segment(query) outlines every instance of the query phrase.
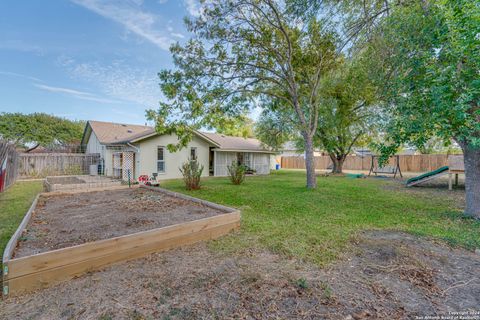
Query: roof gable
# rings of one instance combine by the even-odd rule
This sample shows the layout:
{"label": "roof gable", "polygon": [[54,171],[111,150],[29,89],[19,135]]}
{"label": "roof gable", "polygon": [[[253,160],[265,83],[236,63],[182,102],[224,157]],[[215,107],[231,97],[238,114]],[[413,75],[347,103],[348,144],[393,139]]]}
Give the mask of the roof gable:
{"label": "roof gable", "polygon": [[97,138],[101,144],[108,144],[125,143],[137,137],[147,135],[155,132],[154,128],[149,126],[126,124],[108,122],[94,121],[87,121],[87,127],[84,134],[84,139],[86,134],[90,135],[87,129],[89,126],[97,137]]}

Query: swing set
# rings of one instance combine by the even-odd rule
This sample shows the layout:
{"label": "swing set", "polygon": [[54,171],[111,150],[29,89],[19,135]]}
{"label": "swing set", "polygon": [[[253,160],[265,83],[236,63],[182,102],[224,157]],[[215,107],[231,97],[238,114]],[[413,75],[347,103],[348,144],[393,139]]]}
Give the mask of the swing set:
{"label": "swing set", "polygon": [[370,176],[373,172],[377,177],[377,174],[391,174],[396,178],[397,173],[399,174],[402,179],[403,177],[400,167],[399,156],[400,155],[395,155],[390,158],[395,158],[395,164],[391,165],[379,166],[378,160],[379,156],[373,155],[371,157],[371,165],[370,170],[368,176]]}

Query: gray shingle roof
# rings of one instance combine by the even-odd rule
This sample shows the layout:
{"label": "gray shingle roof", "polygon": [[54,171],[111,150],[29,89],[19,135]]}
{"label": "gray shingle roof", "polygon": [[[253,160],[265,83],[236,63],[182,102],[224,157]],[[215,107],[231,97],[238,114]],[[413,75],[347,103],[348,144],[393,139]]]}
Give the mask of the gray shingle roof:
{"label": "gray shingle roof", "polygon": [[96,121],[88,121],[93,131],[97,137],[101,144],[109,144],[122,143],[127,142],[135,138],[153,133],[155,131],[153,127],[140,125],[124,124],[108,122]]}
{"label": "gray shingle roof", "polygon": [[[153,127],[149,126],[136,125],[97,121],[88,121],[88,122],[101,144],[121,144],[140,139],[144,137],[150,136],[155,133],[155,129]],[[264,148],[262,144],[259,140],[252,138],[247,138],[228,136],[221,134],[206,132],[198,132],[200,136],[203,136],[219,145],[219,149],[240,151],[245,150],[245,151],[270,152],[268,149]]]}
{"label": "gray shingle roof", "polygon": [[228,136],[222,134],[205,132],[200,132],[204,135],[216,142],[220,145],[220,149],[233,150],[239,150],[260,151],[270,151],[266,149],[258,139]]}

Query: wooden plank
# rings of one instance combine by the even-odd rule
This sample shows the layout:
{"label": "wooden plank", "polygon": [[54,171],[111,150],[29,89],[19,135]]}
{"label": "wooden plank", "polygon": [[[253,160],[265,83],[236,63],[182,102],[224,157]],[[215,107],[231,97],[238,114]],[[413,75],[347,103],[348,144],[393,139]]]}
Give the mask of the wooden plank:
{"label": "wooden plank", "polygon": [[[38,201],[40,194],[35,197],[35,198],[32,204],[22,220],[20,224],[15,232],[8,242],[3,254],[3,258],[2,260],[3,264],[4,264],[10,260],[12,256],[14,250],[18,242],[18,241],[27,225],[30,219]],[[5,277],[5,272],[4,270],[3,274]]]}
{"label": "wooden plank", "polygon": [[453,155],[448,157],[448,164],[450,171],[460,172],[464,172],[465,168],[464,167],[464,159],[462,155],[458,155],[454,156]]}
{"label": "wooden plank", "polygon": [[[444,154],[440,154],[438,155],[399,155],[399,161],[400,167],[402,172],[426,172],[434,170],[440,167],[448,165],[448,156]],[[363,158],[359,156],[347,156],[344,165],[344,170],[369,170],[371,161],[371,157],[367,156]],[[289,156],[285,157],[281,157],[282,168],[287,169],[305,169],[305,161],[303,157],[293,156]],[[319,156],[315,158],[315,165],[317,170],[325,170],[331,162],[329,156]],[[389,164],[391,166],[395,166],[394,159],[390,159]]]}
{"label": "wooden plank", "polygon": [[69,264],[8,280],[9,295],[16,295],[24,292],[42,288],[54,283],[64,280],[69,279],[87,272],[95,270],[117,262],[129,260],[145,256],[154,252],[158,252],[167,250],[181,246],[191,244],[202,241],[217,238],[228,233],[233,230],[238,228],[240,222],[236,221],[214,227],[185,235],[173,237],[169,239],[159,239],[126,249],[117,251],[110,254],[93,258],[83,261]]}
{"label": "wooden plank", "polygon": [[76,263],[101,256],[113,254],[119,251],[139,248],[153,242],[153,243],[191,234],[204,230],[240,221],[240,212],[234,212],[169,226],[98,241],[41,253],[35,255],[17,258],[9,261],[9,271],[6,280],[62,266],[67,264]]}

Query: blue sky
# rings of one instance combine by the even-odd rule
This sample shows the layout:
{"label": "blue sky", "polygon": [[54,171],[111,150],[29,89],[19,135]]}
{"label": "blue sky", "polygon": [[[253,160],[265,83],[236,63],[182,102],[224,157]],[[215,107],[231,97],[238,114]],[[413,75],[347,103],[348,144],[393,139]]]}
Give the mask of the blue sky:
{"label": "blue sky", "polygon": [[33,0],[27,1],[1,0],[0,8],[0,112],[44,112],[72,119],[112,121],[145,124],[145,108],[155,108],[162,97],[158,84],[157,74],[161,69],[173,67],[168,47],[172,42],[187,40],[188,34],[183,25],[183,17],[200,13],[198,3],[193,0],[53,0]]}

